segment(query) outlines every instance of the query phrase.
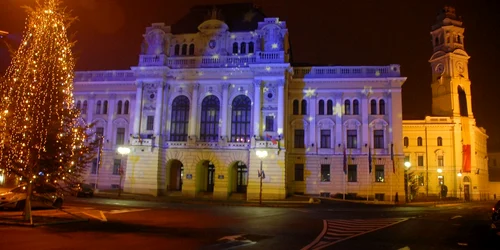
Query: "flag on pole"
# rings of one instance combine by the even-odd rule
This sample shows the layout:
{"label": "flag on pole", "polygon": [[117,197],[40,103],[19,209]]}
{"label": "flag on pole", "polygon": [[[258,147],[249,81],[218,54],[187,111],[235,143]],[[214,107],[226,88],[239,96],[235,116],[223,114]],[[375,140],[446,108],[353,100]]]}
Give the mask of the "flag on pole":
{"label": "flag on pole", "polygon": [[347,159],[346,148],[344,145],[343,160],[343,168],[344,174],[347,174]]}
{"label": "flag on pole", "polygon": [[394,173],[396,172],[394,160],[394,151],[393,146],[394,146],[391,142],[391,160],[393,163],[393,173]]}
{"label": "flag on pole", "polygon": [[369,166],[369,173],[373,172],[372,171],[372,161],[371,148],[369,148],[368,160]]}

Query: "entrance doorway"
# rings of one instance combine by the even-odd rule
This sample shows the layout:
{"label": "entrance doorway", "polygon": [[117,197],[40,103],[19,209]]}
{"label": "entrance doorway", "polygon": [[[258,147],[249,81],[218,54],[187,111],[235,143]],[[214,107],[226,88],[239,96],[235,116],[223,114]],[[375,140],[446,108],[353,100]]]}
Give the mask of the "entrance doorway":
{"label": "entrance doorway", "polygon": [[208,162],[207,171],[207,184],[206,191],[209,192],[213,192],[214,190],[214,185],[215,167],[212,162]]}
{"label": "entrance doorway", "polygon": [[248,177],[248,170],[246,165],[242,162],[238,162],[236,166],[237,169],[236,174],[237,178],[236,179],[236,192],[239,193],[246,193],[247,189]]}
{"label": "entrance doorway", "polygon": [[470,201],[470,178],[467,176],[465,176],[463,180],[464,182],[464,200],[466,201]]}
{"label": "entrance doorway", "polygon": [[180,161],[176,160],[173,160],[170,164],[169,180],[169,184],[168,187],[169,191],[181,191],[182,189],[182,185],[183,173],[184,169],[183,165]]}

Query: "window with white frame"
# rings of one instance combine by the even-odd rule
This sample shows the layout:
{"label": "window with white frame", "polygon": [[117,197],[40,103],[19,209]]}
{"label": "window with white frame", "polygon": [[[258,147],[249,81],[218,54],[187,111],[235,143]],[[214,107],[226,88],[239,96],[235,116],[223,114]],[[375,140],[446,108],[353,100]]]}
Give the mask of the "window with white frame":
{"label": "window with white frame", "polygon": [[320,131],[320,147],[323,148],[331,148],[331,130],[329,129],[323,129],[321,130]]}
{"label": "window with white frame", "polygon": [[376,100],[374,100],[372,99],[370,103],[370,114],[372,115],[376,115],[377,113],[377,104]]}
{"label": "window with white frame", "polygon": [[325,113],[325,109],[324,111],[325,106],[324,104],[324,100],[320,100],[318,104],[318,114],[320,115],[324,115]]}
{"label": "window with white frame", "polygon": [[218,141],[219,132],[220,106],[220,102],[219,98],[214,95],[209,95],[203,99],[201,107],[202,107],[201,113],[200,130],[200,141]]}
{"label": "window with white frame", "polygon": [[114,159],[113,164],[113,170],[112,174],[115,175],[119,175],[120,171],[121,163],[121,159]]}
{"label": "window with white frame", "polygon": [[351,113],[351,104],[350,100],[345,100],[344,103],[344,114],[346,115],[350,115]]}
{"label": "window with white frame", "polygon": [[418,155],[417,158],[417,166],[421,167],[424,166],[424,156],[422,155]]}
{"label": "window with white frame", "polygon": [[175,98],[172,103],[171,108],[171,116],[170,141],[186,141],[187,139],[189,118],[190,102],[188,98],[184,95],[180,95]]}
{"label": "window with white frame", "polygon": [[154,126],[154,116],[147,116],[146,130],[150,130],[149,131],[153,130]]}
{"label": "window with white frame", "polygon": [[330,182],[330,165],[328,164],[321,164],[321,182]]}
{"label": "window with white frame", "polygon": [[347,148],[351,148],[352,149],[357,148],[357,130],[355,129],[349,129],[346,131],[347,137]]}
{"label": "window with white frame", "polygon": [[374,130],[374,148],[381,149],[385,148],[384,145],[384,130],[383,130],[379,129],[381,130]]}
{"label": "window with white frame", "polygon": [[444,167],[444,156],[442,155],[438,155],[437,158],[437,163],[439,167]]}
{"label": "window with white frame", "polygon": [[353,115],[359,115],[359,101],[357,100],[353,100]]}
{"label": "window with white frame", "polygon": [[329,115],[333,115],[333,102],[332,100],[328,100],[327,103],[327,109],[326,114]]}
{"label": "window with white frame", "polygon": [[305,137],[304,130],[305,129],[295,129],[294,134],[294,148],[305,148],[305,140],[304,135]]}
{"label": "window with white frame", "polygon": [[[251,120],[251,101],[249,97],[244,95],[240,95],[235,97],[232,103],[231,126],[231,141],[236,142],[246,142],[250,140]],[[271,116],[266,116],[266,131],[273,131],[274,120],[272,125],[268,127],[269,117]]]}
{"label": "window with white frame", "polygon": [[385,169],[384,171],[384,165],[375,165],[375,182],[384,182],[385,180],[384,173]]}
{"label": "window with white frame", "polygon": [[383,99],[379,101],[379,114],[381,115],[385,115],[386,111],[385,113],[386,106],[385,108],[386,104],[385,106],[385,99],[384,101]]}
{"label": "window with white frame", "polygon": [[124,145],[125,139],[124,141],[125,137],[125,128],[117,128],[116,139],[116,145]]}
{"label": "window with white frame", "polygon": [[265,117],[265,131],[271,132],[274,131],[274,116],[270,115],[269,115]]}

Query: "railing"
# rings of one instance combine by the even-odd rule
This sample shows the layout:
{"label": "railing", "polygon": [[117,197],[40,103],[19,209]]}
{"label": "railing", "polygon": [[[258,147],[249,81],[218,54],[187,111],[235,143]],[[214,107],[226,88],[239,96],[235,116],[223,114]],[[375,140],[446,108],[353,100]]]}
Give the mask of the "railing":
{"label": "railing", "polygon": [[132,140],[131,138],[130,144],[136,146],[152,146],[152,144],[153,140],[151,139],[147,139],[133,138]]}
{"label": "railing", "polygon": [[246,67],[250,64],[257,63],[276,63],[285,62],[285,58],[283,50],[278,52],[257,52],[257,54],[235,55],[223,56],[219,55],[209,56],[188,56],[168,57],[165,55],[140,55],[139,66],[167,66],[171,68],[211,68],[234,67]]}
{"label": "railing", "polygon": [[133,72],[129,70],[114,70],[110,71],[76,71],[75,73],[74,82],[81,82],[102,81],[135,81],[136,78]]}
{"label": "railing", "polygon": [[382,66],[325,66],[303,67],[298,67],[294,68],[294,74],[293,78],[327,78],[331,77],[338,78],[345,78],[368,77],[400,77],[400,66],[393,64],[394,65]]}

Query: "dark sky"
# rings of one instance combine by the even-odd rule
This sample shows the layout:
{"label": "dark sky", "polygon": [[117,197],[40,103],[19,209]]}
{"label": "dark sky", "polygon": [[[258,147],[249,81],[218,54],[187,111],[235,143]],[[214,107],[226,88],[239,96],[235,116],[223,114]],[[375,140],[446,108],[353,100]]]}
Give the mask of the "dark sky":
{"label": "dark sky", "polygon": [[[402,69],[402,75],[409,78],[403,86],[403,107],[405,119],[423,118],[431,112],[431,91],[430,87],[431,71],[428,61],[432,53],[429,31],[439,10],[445,5],[454,6],[463,19],[465,28],[465,49],[471,57],[469,64],[470,76],[472,83],[472,101],[473,109],[478,125],[486,128],[489,136],[489,150],[500,150],[500,128],[497,124],[498,118],[499,98],[500,82],[495,76],[500,70],[500,1],[491,0],[332,0],[256,0],[267,16],[275,16],[287,22],[295,61],[317,64],[329,64],[354,66],[400,64]],[[64,4],[80,19],[72,26],[70,32],[74,33],[77,44],[74,51],[77,58],[77,70],[97,70],[128,69],[132,66],[137,65],[140,46],[145,28],[154,22],[174,23],[189,11],[193,5],[247,2],[252,1],[226,0],[64,0]],[[35,0],[0,0],[0,30],[10,31],[8,41],[14,43],[20,41],[26,15],[20,6],[33,4]],[[8,62],[5,46],[0,45],[0,74],[4,72]]]}

